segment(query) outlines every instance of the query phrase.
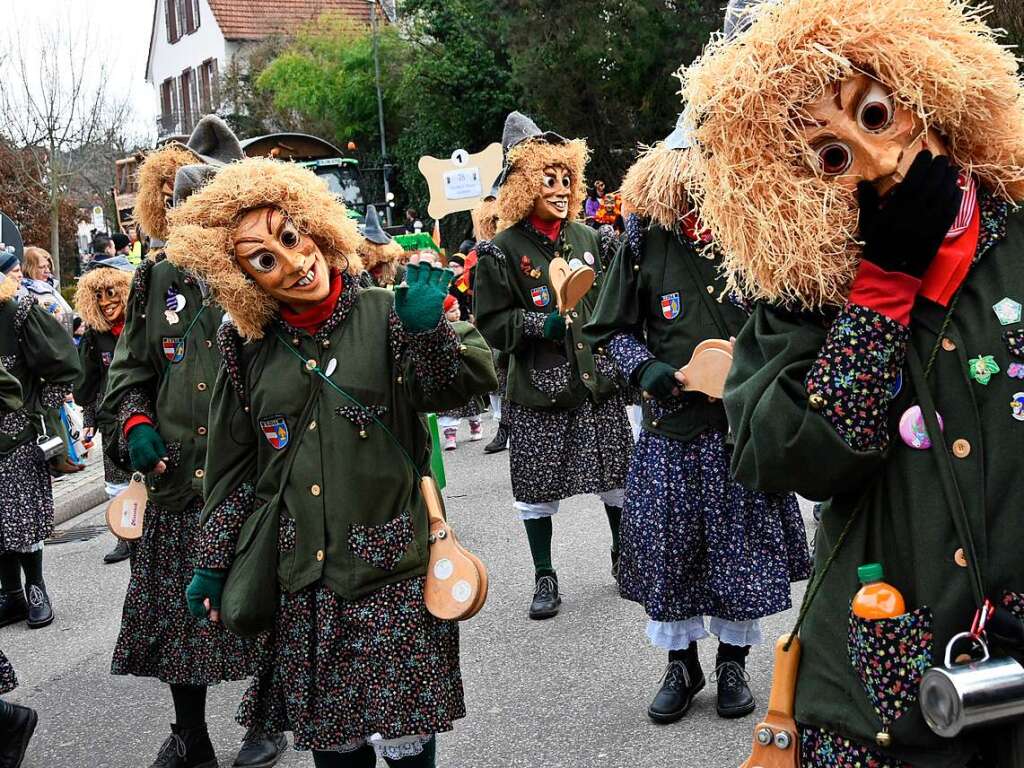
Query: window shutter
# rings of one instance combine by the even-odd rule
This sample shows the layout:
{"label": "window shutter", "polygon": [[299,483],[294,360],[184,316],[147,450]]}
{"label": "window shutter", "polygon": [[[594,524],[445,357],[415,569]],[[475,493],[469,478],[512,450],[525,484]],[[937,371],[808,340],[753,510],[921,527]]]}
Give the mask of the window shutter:
{"label": "window shutter", "polygon": [[[188,17],[186,5],[186,0],[175,0],[176,10],[176,15],[178,23],[178,39],[184,37],[189,31],[187,27],[188,23]],[[190,0],[188,0],[188,4],[190,4]]]}
{"label": "window shutter", "polygon": [[200,4],[199,0],[191,0],[193,7],[193,31],[198,29],[201,23],[200,10]]}
{"label": "window shutter", "polygon": [[186,35],[195,31],[194,6],[192,0],[186,0],[184,11],[185,21],[184,27]]}
{"label": "window shutter", "polygon": [[190,101],[189,74],[189,70],[184,70],[179,79],[179,83],[181,103],[181,127],[182,133],[190,132],[192,125],[192,106]]}
{"label": "window shutter", "polygon": [[219,77],[218,62],[216,58],[213,58],[208,61],[210,83],[211,105],[211,112],[216,111],[220,105],[219,82]]}
{"label": "window shutter", "polygon": [[189,87],[190,103],[192,107],[194,122],[197,122],[205,113],[200,104],[198,90],[198,86],[196,70],[194,68],[189,70],[189,79],[188,77]]}
{"label": "window shutter", "polygon": [[165,0],[167,31],[167,38],[169,43],[173,44],[178,40],[176,12],[176,4],[177,0]]}
{"label": "window shutter", "polygon": [[200,81],[199,84],[199,100],[201,111],[206,114],[212,111],[211,106],[211,89],[209,67],[209,61],[205,61],[200,65],[199,74]]}

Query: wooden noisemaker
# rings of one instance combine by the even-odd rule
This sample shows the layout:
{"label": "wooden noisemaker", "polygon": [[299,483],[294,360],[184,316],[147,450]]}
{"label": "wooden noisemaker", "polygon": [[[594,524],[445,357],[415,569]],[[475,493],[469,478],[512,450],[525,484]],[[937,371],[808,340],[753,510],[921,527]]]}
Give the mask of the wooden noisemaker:
{"label": "wooden noisemaker", "polygon": [[571,318],[570,313],[591,288],[596,279],[596,272],[590,266],[579,266],[574,271],[562,257],[554,257],[548,265],[548,277],[555,294],[556,302],[560,314],[566,317],[566,323],[571,325]]}
{"label": "wooden noisemaker", "polygon": [[794,637],[788,651],[784,649],[791,635],[785,634],[776,641],[773,678],[767,713],[764,720],[755,727],[751,755],[740,768],[800,768],[799,736],[794,718],[794,704],[801,649],[799,638]]}
{"label": "wooden noisemaker", "polygon": [[484,604],[488,589],[487,572],[481,561],[462,547],[445,519],[439,489],[431,476],[424,476],[421,480],[421,491],[428,511],[429,531],[429,561],[424,590],[424,599],[428,611],[437,618],[448,620],[465,620],[476,614]]}
{"label": "wooden noisemaker", "polygon": [[148,499],[148,495],[143,474],[137,471],[132,474],[131,479],[127,487],[111,500],[106,510],[106,520],[109,530],[118,538],[125,541],[135,541],[141,538],[143,531],[144,517]]}

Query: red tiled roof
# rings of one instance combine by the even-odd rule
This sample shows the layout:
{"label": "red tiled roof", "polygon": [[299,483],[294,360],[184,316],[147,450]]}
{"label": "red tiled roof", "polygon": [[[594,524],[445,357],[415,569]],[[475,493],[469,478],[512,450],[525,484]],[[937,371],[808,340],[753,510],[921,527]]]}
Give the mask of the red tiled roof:
{"label": "red tiled roof", "polygon": [[358,20],[369,22],[369,5],[367,0],[208,0],[224,37],[229,40],[258,40],[277,33],[292,33],[298,25],[327,11],[341,11]]}

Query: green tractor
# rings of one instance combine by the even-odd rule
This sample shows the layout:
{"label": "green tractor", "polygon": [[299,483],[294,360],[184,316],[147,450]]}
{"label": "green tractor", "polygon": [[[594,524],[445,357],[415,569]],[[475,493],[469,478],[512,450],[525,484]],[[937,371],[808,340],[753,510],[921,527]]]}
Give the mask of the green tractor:
{"label": "green tractor", "polygon": [[295,162],[310,169],[327,183],[329,189],[346,207],[349,216],[361,223],[365,217],[366,203],[358,159],[344,157],[340,150],[329,142],[311,135],[296,133],[275,133],[240,141],[247,157],[270,157],[278,160]]}

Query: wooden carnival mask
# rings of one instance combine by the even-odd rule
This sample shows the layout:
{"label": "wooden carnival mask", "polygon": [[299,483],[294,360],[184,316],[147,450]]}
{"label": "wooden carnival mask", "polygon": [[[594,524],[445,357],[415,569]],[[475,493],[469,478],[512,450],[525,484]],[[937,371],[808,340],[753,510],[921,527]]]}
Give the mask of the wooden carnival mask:
{"label": "wooden carnival mask", "polygon": [[95,295],[100,311],[107,322],[112,326],[117,325],[123,318],[125,310],[125,303],[123,295],[117,288],[112,287],[108,287],[97,291]]}
{"label": "wooden carnival mask", "polygon": [[241,269],[264,291],[279,302],[297,310],[324,300],[330,292],[330,276],[326,259],[313,239],[300,232],[284,212],[277,207],[268,206],[246,211],[241,216],[233,234],[234,255]]}
{"label": "wooden carnival mask", "polygon": [[947,154],[943,141],[933,129],[925,129],[920,118],[910,110],[895,101],[889,89],[877,80],[863,73],[856,73],[837,83],[819,100],[806,106],[795,119],[800,131],[807,140],[814,153],[809,160],[815,171],[853,189],[862,180],[871,181],[883,196],[901,181],[920,150],[929,149],[935,155]]}
{"label": "wooden carnival mask", "polygon": [[565,220],[569,213],[569,202],[572,186],[572,176],[569,170],[561,166],[554,166],[543,169],[543,183],[540,194],[535,200],[532,214],[543,221]]}

